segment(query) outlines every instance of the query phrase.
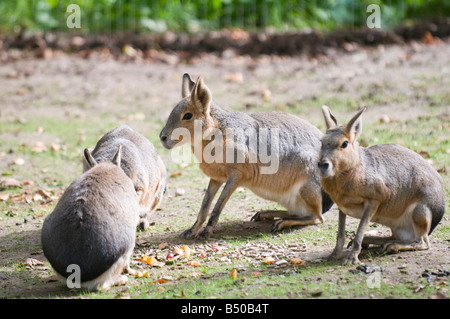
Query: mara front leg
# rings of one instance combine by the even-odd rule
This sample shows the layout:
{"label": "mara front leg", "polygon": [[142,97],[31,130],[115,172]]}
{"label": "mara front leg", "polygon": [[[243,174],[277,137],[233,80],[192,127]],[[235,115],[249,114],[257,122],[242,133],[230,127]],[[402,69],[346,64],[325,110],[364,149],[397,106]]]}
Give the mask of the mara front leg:
{"label": "mara front leg", "polygon": [[345,241],[345,229],[346,215],[340,210],[339,209],[338,225],[338,229],[336,243],[335,247],[332,253],[328,258],[328,260],[337,260],[341,256],[343,249],[343,248]]}
{"label": "mara front leg", "polygon": [[213,231],[218,221],[220,215],[225,205],[233,193],[240,184],[242,175],[239,171],[235,171],[230,173],[227,181],[221,194],[214,207],[207,225],[201,233],[199,237],[206,239],[213,235]]}
{"label": "mara front leg", "polygon": [[197,237],[201,228],[201,227],[207,218],[210,207],[213,199],[219,189],[223,183],[212,179],[211,178],[204,197],[202,203],[201,208],[196,221],[193,226],[182,233],[180,236],[184,238]]}
{"label": "mara front leg", "polygon": [[364,212],[357,230],[356,235],[352,243],[352,249],[348,257],[344,261],[344,263],[355,264],[360,263],[358,257],[361,250],[363,238],[364,238],[364,234],[370,221],[377,211],[380,204],[380,202],[376,200],[367,200],[364,204]]}

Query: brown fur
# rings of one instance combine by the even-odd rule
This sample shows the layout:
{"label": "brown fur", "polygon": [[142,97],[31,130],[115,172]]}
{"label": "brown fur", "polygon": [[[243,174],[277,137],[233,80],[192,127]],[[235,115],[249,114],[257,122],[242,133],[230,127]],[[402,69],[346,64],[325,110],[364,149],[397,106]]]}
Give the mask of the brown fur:
{"label": "brown fur", "polygon": [[[358,257],[362,245],[366,246],[371,244],[382,245],[383,251],[396,252],[400,250],[426,249],[430,247],[428,236],[441,219],[445,210],[444,188],[442,179],[435,169],[416,153],[402,146],[386,144],[363,148],[358,145],[357,139],[362,130],[361,116],[364,110],[359,112],[345,125],[338,125],[328,106],[322,108],[327,126],[327,132],[323,138],[319,164],[322,186],[339,208],[339,226],[337,244],[330,258],[338,258],[342,251],[345,233],[345,215],[361,219],[353,244],[352,250],[346,261],[353,263],[359,262]],[[393,235],[389,238],[363,237],[369,222],[376,222],[390,227]]]}

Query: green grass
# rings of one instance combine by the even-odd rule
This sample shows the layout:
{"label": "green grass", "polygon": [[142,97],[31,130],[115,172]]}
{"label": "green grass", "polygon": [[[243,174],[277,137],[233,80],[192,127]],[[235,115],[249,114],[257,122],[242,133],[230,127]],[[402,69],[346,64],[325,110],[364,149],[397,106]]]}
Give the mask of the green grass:
{"label": "green grass", "polygon": [[338,1],[330,0],[322,1],[282,0],[278,1],[264,0],[231,0],[227,1],[213,0],[201,0],[185,1],[173,0],[133,1],[85,0],[81,1],[57,0],[18,0],[0,2],[0,11],[4,13],[0,18],[0,29],[7,32],[19,32],[22,28],[41,31],[56,30],[66,32],[74,32],[65,25],[70,13],[66,12],[69,4],[76,4],[80,6],[81,22],[81,31],[85,33],[126,32],[140,31],[161,32],[169,30],[194,33],[199,31],[216,30],[227,27],[234,27],[250,30],[258,30],[270,27],[280,31],[305,28],[328,29],[364,27],[369,15],[366,11],[368,4],[378,4],[381,9],[381,24],[383,28],[437,16],[448,16],[450,9],[449,5],[436,0],[387,1],[383,0],[371,1]]}

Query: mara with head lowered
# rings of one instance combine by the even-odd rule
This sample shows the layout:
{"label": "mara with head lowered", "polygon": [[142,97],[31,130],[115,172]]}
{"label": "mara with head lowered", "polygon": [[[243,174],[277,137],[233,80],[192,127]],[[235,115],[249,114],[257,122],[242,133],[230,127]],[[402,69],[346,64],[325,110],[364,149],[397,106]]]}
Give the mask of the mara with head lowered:
{"label": "mara with head lowered", "polygon": [[[158,208],[163,198],[166,187],[166,168],[161,158],[157,152],[154,146],[146,137],[132,129],[126,125],[121,125],[104,135],[97,143],[91,153],[93,157],[97,162],[110,161],[116,151],[118,146],[121,145],[121,167],[123,170],[132,181],[139,198],[139,228],[144,229],[149,227],[151,214]],[[87,171],[90,167],[85,158],[83,160],[83,170]]]}
{"label": "mara with head lowered", "polygon": [[[404,250],[420,250],[429,249],[430,245],[428,237],[445,214],[445,197],[443,180],[434,168],[418,154],[402,146],[389,144],[377,145],[365,148],[359,146],[357,140],[362,131],[362,122],[361,117],[364,109],[360,111],[345,125],[339,125],[327,106],[323,106],[322,110],[328,130],[322,139],[319,166],[322,186],[339,208],[338,234],[335,248],[330,258],[335,259],[339,258],[342,252],[345,239],[345,220],[347,215],[361,220],[352,244],[352,249],[345,261],[351,263],[359,263],[358,256],[362,247],[372,244],[382,246],[382,250],[389,253]],[[392,234],[388,238],[369,236],[363,236],[370,222],[374,222],[390,227]]]}
{"label": "mara with head lowered", "polygon": [[[207,238],[212,235],[220,214],[233,192],[240,186],[247,188],[262,198],[277,202],[286,208],[286,211],[262,211],[252,216],[254,221],[279,217],[272,226],[273,232],[289,226],[318,224],[323,222],[322,213],[328,211],[333,204],[327,194],[324,193],[320,185],[317,163],[322,133],[308,122],[290,114],[275,112],[249,114],[223,109],[212,100],[212,94],[200,76],[194,83],[188,74],[184,74],[182,84],[182,100],[174,107],[160,135],[161,143],[168,149],[190,142],[193,153],[200,163],[200,168],[210,179],[195,225],[183,232],[182,237],[202,237]],[[224,183],[225,185],[212,211],[211,216],[205,228],[201,232],[201,227],[207,218],[213,198]]]}
{"label": "mara with head lowered", "polygon": [[135,273],[129,266],[130,258],[135,245],[136,227],[138,220],[138,198],[131,180],[120,167],[121,152],[119,147],[116,154],[111,162],[97,163],[86,148],[85,152],[86,162],[92,167],[71,183],[58,202],[54,210],[44,221],[41,238],[44,254],[58,275],[64,278],[72,279],[79,284],[79,288],[107,291],[111,286],[124,284],[129,280],[122,272]]}

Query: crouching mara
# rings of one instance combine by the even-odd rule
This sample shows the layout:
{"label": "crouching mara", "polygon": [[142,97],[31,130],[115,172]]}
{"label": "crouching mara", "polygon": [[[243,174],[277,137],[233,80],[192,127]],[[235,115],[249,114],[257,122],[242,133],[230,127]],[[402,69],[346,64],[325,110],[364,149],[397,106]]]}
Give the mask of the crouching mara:
{"label": "crouching mara", "polygon": [[114,285],[121,285],[127,283],[128,278],[122,272],[134,273],[129,266],[130,257],[135,245],[136,227],[139,217],[137,213],[138,209],[138,198],[131,180],[120,167],[120,159],[121,153],[120,146],[112,162],[97,163],[86,148],[85,152],[86,162],[92,167],[71,183],[62,196],[51,214],[45,219],[42,230],[41,238],[44,254],[57,274],[63,279],[70,277],[72,285],[77,283],[84,289],[105,291]]}
{"label": "crouching mara", "polygon": [[[362,131],[362,116],[364,109],[360,111],[345,125],[339,125],[327,106],[323,106],[322,110],[328,130],[322,139],[319,166],[322,186],[339,208],[339,225],[336,245],[330,259],[338,259],[342,253],[345,237],[345,220],[347,215],[361,220],[352,244],[352,249],[345,261],[351,263],[359,263],[358,256],[362,247],[372,244],[382,246],[382,250],[391,253],[403,250],[424,250],[430,248],[429,236],[445,213],[445,196],[443,180],[434,168],[418,154],[402,146],[389,144],[377,145],[365,148],[359,146],[357,140]],[[392,235],[387,238],[364,235],[370,221],[390,227]]]}

